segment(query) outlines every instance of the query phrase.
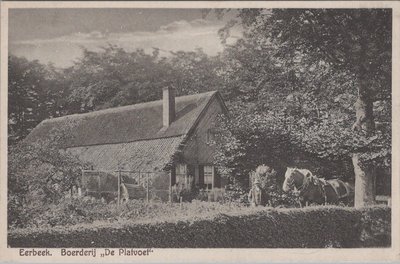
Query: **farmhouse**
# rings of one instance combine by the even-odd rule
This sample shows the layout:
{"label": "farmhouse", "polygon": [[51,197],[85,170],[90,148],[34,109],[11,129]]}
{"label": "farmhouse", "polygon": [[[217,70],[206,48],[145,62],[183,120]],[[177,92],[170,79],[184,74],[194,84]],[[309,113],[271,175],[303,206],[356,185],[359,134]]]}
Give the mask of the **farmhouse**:
{"label": "farmhouse", "polygon": [[210,144],[213,138],[218,115],[228,113],[220,93],[215,91],[198,94],[183,96],[175,98],[175,91],[170,88],[164,88],[162,100],[108,109],[81,114],[77,114],[44,120],[31,132],[27,139],[31,141],[46,137],[51,129],[63,129],[69,133],[65,145],[65,149],[83,161],[93,165],[91,169],[101,171],[124,170],[148,172],[163,172],[170,185],[186,182],[189,176],[201,188],[211,189],[221,187],[221,178],[218,174],[213,162],[215,147]]}

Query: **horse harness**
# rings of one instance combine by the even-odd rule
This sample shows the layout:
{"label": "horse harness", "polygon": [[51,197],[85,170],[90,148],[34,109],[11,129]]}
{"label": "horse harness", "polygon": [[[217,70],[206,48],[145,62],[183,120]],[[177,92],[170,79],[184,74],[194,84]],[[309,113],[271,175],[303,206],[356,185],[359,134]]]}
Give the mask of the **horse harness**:
{"label": "horse harness", "polygon": [[304,178],[302,186],[299,187],[301,188],[297,188],[300,196],[304,196],[307,192],[309,189],[310,184],[317,186],[320,192],[324,198],[325,202],[327,202],[327,197],[326,190],[325,188],[330,185],[326,180],[320,179],[317,177],[313,175],[311,175],[304,177]]}
{"label": "horse harness", "polygon": [[307,190],[310,184],[311,183],[319,188],[319,190],[324,198],[325,202],[327,202],[328,196],[327,198],[326,188],[329,186],[333,189],[339,199],[346,197],[348,195],[347,193],[342,195],[339,192],[337,187],[336,189],[334,185],[333,187],[333,183],[328,181],[324,179],[319,178],[313,175],[312,175],[304,177],[303,185],[299,188],[297,189],[300,191],[300,195],[302,196],[307,193]]}

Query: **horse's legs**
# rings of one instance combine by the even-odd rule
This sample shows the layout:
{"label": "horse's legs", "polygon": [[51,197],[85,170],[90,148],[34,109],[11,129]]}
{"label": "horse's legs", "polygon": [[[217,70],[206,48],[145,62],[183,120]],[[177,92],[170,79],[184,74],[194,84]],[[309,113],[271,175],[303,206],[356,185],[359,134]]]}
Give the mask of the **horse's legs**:
{"label": "horse's legs", "polygon": [[305,203],[305,206],[308,207],[309,206],[309,202],[308,199]]}

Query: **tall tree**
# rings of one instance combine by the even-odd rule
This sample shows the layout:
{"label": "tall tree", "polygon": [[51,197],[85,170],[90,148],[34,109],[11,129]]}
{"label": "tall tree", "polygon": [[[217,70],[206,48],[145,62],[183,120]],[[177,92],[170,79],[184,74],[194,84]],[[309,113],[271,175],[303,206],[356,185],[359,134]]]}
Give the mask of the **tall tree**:
{"label": "tall tree", "polygon": [[158,49],[154,49],[153,54],[146,54],[142,49],[130,52],[111,44],[99,51],[84,50],[83,57],[70,69],[69,78],[71,82],[68,100],[72,111],[77,112],[85,112],[103,108],[132,104],[160,99],[162,88],[166,86],[174,86],[178,95],[190,94],[212,90],[220,86],[216,73],[213,71],[216,63],[215,59],[209,57],[201,50],[190,52],[171,52],[170,57],[160,57]]}
{"label": "tall tree", "polygon": [[68,78],[71,82],[68,99],[69,103],[69,108],[74,112],[85,112],[103,108],[130,104],[157,99],[161,94],[159,87],[168,84],[164,81],[168,76],[168,67],[163,67],[164,61],[158,61],[158,53],[150,54],[145,54],[141,49],[134,52],[128,52],[114,45],[110,45],[97,52],[84,49],[83,56],[70,70]]}
{"label": "tall tree", "polygon": [[[345,87],[350,89],[342,94],[354,99],[355,122],[351,126],[355,133],[347,131],[343,134],[348,136],[346,143],[353,141],[361,143],[351,146],[352,157],[356,179],[356,206],[363,206],[374,202],[374,186],[376,169],[373,161],[376,156],[388,156],[388,141],[383,143],[378,141],[386,136],[390,139],[389,130],[381,131],[376,131],[374,111],[374,102],[383,102],[390,106],[391,97],[391,9],[356,9],[352,10],[334,9],[279,9],[269,10],[245,9],[240,12],[239,16],[246,31],[245,38],[253,39],[259,46],[275,44],[275,55],[278,65],[284,65],[294,70],[294,76],[299,77],[315,74],[318,80],[323,80],[330,76],[340,77],[344,80],[350,80],[347,85],[340,87],[329,85],[324,80],[322,88],[330,89],[321,91],[321,87],[314,87],[314,94],[329,94],[330,90],[339,91]],[[319,128],[310,136],[314,139],[326,134]],[[386,149],[378,153],[370,153],[382,144],[386,144]],[[390,116],[390,107],[385,110],[384,116]],[[329,118],[325,121],[335,122],[337,118]],[[324,128],[335,127],[326,124]],[[336,142],[343,148],[344,145]]]}
{"label": "tall tree", "polygon": [[59,81],[62,74],[50,65],[45,65],[41,64],[37,61],[29,61],[26,59],[10,55],[9,58],[8,71],[9,69],[8,88],[8,138],[11,145],[23,139],[38,123],[47,118],[57,116],[61,114],[59,110],[61,109],[59,99],[62,98],[62,88]]}

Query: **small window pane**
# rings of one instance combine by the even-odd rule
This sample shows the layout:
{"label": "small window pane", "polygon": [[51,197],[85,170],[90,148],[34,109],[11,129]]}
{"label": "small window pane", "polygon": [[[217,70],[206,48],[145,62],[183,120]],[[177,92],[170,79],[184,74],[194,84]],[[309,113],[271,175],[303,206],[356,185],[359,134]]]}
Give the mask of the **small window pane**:
{"label": "small window pane", "polygon": [[206,185],[207,189],[212,189],[213,185],[213,166],[204,166],[204,184]]}
{"label": "small window pane", "polygon": [[176,169],[176,174],[186,174],[186,164],[177,164]]}
{"label": "small window pane", "polygon": [[204,166],[204,172],[207,173],[212,173],[213,171],[213,166]]}

